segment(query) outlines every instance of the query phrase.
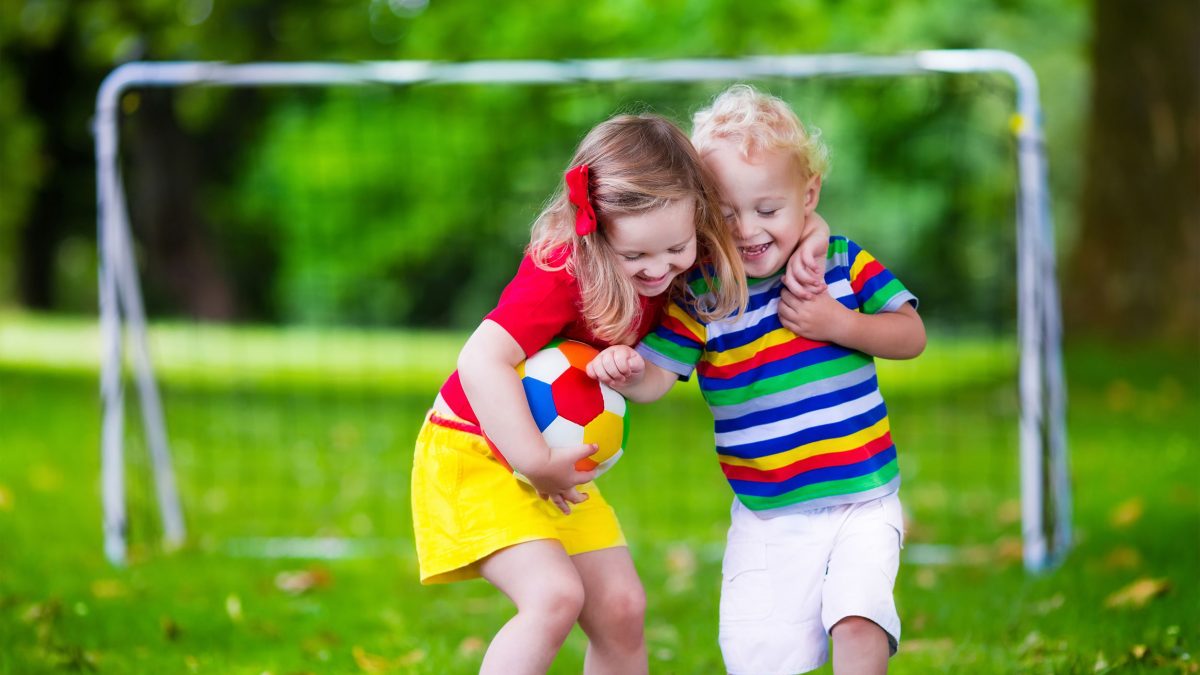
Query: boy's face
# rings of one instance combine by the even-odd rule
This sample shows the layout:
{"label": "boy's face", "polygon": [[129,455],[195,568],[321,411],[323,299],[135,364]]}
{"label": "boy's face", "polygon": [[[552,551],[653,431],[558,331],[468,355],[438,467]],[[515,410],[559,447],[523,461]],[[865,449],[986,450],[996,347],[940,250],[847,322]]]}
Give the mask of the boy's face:
{"label": "boy's face", "polygon": [[800,242],[807,216],[815,209],[820,189],[820,180],[804,176],[793,157],[786,152],[775,150],[758,151],[746,159],[735,141],[719,138],[710,151],[705,153],[704,160],[720,183],[725,219],[733,231],[747,275],[753,277],[767,277],[781,270]]}

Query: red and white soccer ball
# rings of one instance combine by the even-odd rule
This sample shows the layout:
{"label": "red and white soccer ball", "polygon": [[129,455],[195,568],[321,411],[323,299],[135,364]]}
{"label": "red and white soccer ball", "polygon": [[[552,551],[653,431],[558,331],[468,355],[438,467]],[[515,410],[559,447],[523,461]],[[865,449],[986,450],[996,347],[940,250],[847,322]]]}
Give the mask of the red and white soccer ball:
{"label": "red and white soccer ball", "polygon": [[[550,447],[568,447],[588,443],[595,443],[599,449],[588,457],[577,462],[576,469],[583,471],[595,469],[599,475],[611,468],[621,457],[628,432],[625,398],[614,390],[589,377],[585,367],[599,352],[586,343],[570,340],[555,340],[516,367],[536,424]],[[498,451],[496,456],[507,465]]]}

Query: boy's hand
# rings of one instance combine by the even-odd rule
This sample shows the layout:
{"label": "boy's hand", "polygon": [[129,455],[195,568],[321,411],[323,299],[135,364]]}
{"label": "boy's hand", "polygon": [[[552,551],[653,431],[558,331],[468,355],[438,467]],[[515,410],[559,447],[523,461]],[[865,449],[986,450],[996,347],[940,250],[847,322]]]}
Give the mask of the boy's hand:
{"label": "boy's hand", "polygon": [[646,364],[642,356],[629,346],[623,345],[616,345],[607,348],[600,352],[587,366],[586,371],[589,376],[611,387],[619,387],[639,382],[645,373]]}
{"label": "boy's hand", "polygon": [[809,299],[801,299],[788,288],[784,288],[780,298],[779,315],[782,324],[797,335],[811,340],[837,343],[844,322],[849,318],[847,313],[851,311],[835,299],[827,292],[823,292]]}
{"label": "boy's hand", "polygon": [[826,256],[830,231],[828,225],[821,216],[814,211],[806,219],[801,241],[789,259],[784,279],[785,284],[799,299],[809,300],[823,293],[826,287],[824,280]]}
{"label": "boy's hand", "polygon": [[577,471],[574,463],[595,453],[597,449],[596,444],[582,444],[577,446],[551,448],[548,460],[536,469],[522,472],[538,493],[551,501],[566,514],[570,513],[569,504],[585,502],[589,495],[577,491],[576,486],[593,480],[596,474],[595,470],[587,471]]}

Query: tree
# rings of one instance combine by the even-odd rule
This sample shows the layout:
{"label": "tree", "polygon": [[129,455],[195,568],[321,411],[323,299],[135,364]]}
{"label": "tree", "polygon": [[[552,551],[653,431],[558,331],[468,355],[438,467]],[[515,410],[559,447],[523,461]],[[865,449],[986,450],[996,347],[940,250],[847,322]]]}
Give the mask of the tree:
{"label": "tree", "polygon": [[1067,317],[1072,327],[1085,332],[1106,332],[1120,336],[1195,340],[1200,334],[1200,135],[1200,6],[1195,0],[1095,0],[1092,55],[1094,79],[1087,143],[1086,173],[1083,192],[1081,235],[1068,270]]}

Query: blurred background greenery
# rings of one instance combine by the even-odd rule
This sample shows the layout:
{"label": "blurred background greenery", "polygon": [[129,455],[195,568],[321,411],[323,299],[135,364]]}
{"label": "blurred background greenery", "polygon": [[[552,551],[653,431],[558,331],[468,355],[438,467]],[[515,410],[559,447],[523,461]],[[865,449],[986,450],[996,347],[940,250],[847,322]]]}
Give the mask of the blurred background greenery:
{"label": "blurred background greenery", "polygon": [[[664,58],[854,51],[880,54],[934,48],[1010,49],[1029,61],[1041,79],[1054,207],[1071,332],[1195,340],[1199,303],[1164,289],[1197,287],[1198,225],[1196,3],[1187,1],[979,0],[949,3],[866,0],[745,3],[729,1],[485,3],[390,0],[299,2],[184,0],[104,1],[12,0],[0,10],[0,306],[91,314],[95,309],[95,239],[93,149],[89,125],[99,81],[115,66],[128,60],[274,60]],[[504,264],[521,246],[525,229],[582,130],[616,110],[646,106],[685,122],[706,91],[682,98],[690,107],[654,108],[669,99],[652,91],[599,90],[567,102],[546,91],[459,91],[407,101],[403,95],[370,107],[328,93],[275,101],[261,92],[199,91],[126,96],[126,147],[134,224],[153,310],[282,322],[322,317],[386,325],[470,326],[512,270]],[[888,263],[906,270],[932,308],[946,307],[958,315],[989,300],[969,282],[1012,269],[1003,245],[949,255],[979,233],[1008,230],[1011,220],[980,218],[1012,204],[1011,158],[993,147],[1011,142],[993,122],[1010,110],[1010,87],[1002,80],[945,77],[905,84],[856,81],[829,103],[810,87],[795,93],[800,114],[832,136],[836,171],[829,182],[830,222],[906,235]],[[312,293],[313,278],[338,279],[349,266],[390,281],[380,293],[347,286],[327,295]],[[346,228],[350,222],[374,233],[330,255],[313,231]],[[411,180],[439,162],[461,163],[457,185],[421,184]],[[276,194],[309,182],[323,190],[308,203],[278,203]],[[423,197],[396,228],[370,228],[390,218],[412,189]],[[320,160],[334,146],[353,159],[353,170]],[[376,147],[393,142],[410,155],[402,165]],[[443,134],[421,133],[432,110],[440,111]],[[213,251],[217,239],[234,243],[229,254]],[[306,228],[310,236],[286,236],[286,228]],[[495,247],[464,246],[475,239],[497,242]],[[428,288],[443,292],[434,308]]]}

